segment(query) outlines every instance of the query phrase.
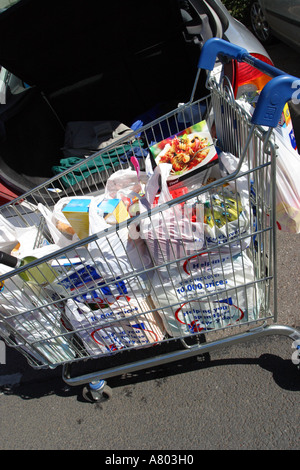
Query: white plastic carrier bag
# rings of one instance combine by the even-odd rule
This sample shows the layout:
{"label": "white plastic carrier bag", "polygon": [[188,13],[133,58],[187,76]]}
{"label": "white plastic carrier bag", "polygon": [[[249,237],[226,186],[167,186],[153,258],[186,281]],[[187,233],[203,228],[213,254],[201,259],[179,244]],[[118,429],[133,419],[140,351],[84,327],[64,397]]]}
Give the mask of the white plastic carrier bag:
{"label": "white plastic carrier bag", "polygon": [[300,154],[288,144],[275,128],[275,140],[277,147],[276,172],[276,217],[278,228],[284,232],[293,233],[300,233]]}
{"label": "white plastic carrier bag", "polygon": [[38,231],[37,226],[20,227],[14,225],[2,215],[0,215],[0,250],[1,250],[9,254],[14,250],[19,250],[17,251],[22,252],[27,249],[33,249],[37,237]]}
{"label": "white plastic carrier bag", "polygon": [[132,296],[140,293],[144,294],[149,288],[145,289],[145,284],[142,279],[135,275],[130,278],[123,279],[119,277],[104,279],[99,272],[98,265],[88,261],[84,264],[80,264],[73,266],[68,270],[62,269],[57,278],[51,285],[50,289],[60,296],[66,299],[71,296],[75,301],[94,306],[106,304],[110,305],[117,301],[122,296]]}
{"label": "white plastic carrier bag", "polygon": [[[202,248],[204,240],[203,216],[200,214],[194,221],[192,217],[192,207],[188,204],[176,204],[159,212],[141,220],[140,225],[141,236],[145,241],[156,266],[160,266],[171,261],[179,259],[183,257],[194,253]],[[172,168],[172,164],[162,163],[156,167],[153,174],[147,183],[145,197],[140,202],[141,213],[145,211],[173,200],[166,182]],[[157,202],[155,204],[155,198],[160,190]]]}
{"label": "white plastic carrier bag", "polygon": [[109,177],[106,183],[105,190],[105,197],[110,198],[124,199],[139,195],[144,193],[146,184],[148,180],[148,176],[146,172],[140,170],[139,174],[134,170],[128,168],[126,169],[118,170]]}
{"label": "white plastic carrier bag", "polygon": [[[66,247],[71,244],[79,240],[77,235],[67,219],[64,215],[63,212],[64,207],[74,198],[72,197],[63,197],[55,204],[52,210],[40,203],[38,205],[38,209],[45,219],[50,233],[52,237],[54,243],[60,248]],[[76,198],[80,198],[77,195]],[[88,197],[82,197],[85,199]]]}
{"label": "white plastic carrier bag", "polygon": [[[279,124],[273,131],[274,141],[276,152],[276,220],[279,231],[290,233],[300,233],[300,156],[297,150],[291,144],[290,136],[286,132],[288,127],[284,128]],[[237,101],[241,107],[251,115],[253,114],[254,108],[250,103],[242,99]],[[270,186],[268,182],[265,191],[266,197],[270,196]],[[251,157],[254,161],[255,156],[251,147],[250,150]],[[265,202],[272,204],[272,201]]]}
{"label": "white plastic carrier bag", "polygon": [[72,299],[68,299],[65,309],[65,315],[70,326],[81,340],[86,350],[89,355],[95,355],[112,354],[120,349],[131,348],[137,348],[154,345],[163,340],[165,332],[164,328],[158,315],[151,312],[150,307],[145,297],[130,298],[129,296],[123,296],[110,305],[107,299],[98,304],[98,308],[92,309],[91,304],[79,302]]}
{"label": "white plastic carrier bag", "polygon": [[262,295],[256,281],[253,264],[245,252],[232,257],[228,254],[204,254],[200,256],[195,255],[185,264],[182,272],[162,284],[158,272],[153,282],[152,299],[160,314],[167,332],[174,337],[189,335],[196,332],[218,329],[229,325],[256,320],[262,299]]}
{"label": "white plastic carrier bag", "polygon": [[[40,289],[36,286],[24,283],[19,276],[13,276],[0,283],[0,336],[6,338],[12,335],[19,346],[41,362],[49,361],[49,365],[62,362],[74,360],[75,354],[71,344],[65,336],[67,332],[64,328],[61,322],[61,309],[54,304],[46,306],[47,302],[42,298]],[[5,274],[12,269],[1,265],[0,275]]]}
{"label": "white plastic carrier bag", "polygon": [[89,226],[90,234],[98,234],[99,238],[95,241],[90,243],[88,247],[89,253],[97,271],[105,281],[126,278],[124,281],[128,292],[133,289],[135,293],[145,293],[149,288],[149,281],[146,269],[152,266],[152,261],[145,243],[133,226],[128,225],[120,229],[117,225],[108,224],[99,212],[98,205],[104,197],[102,196],[92,198],[89,209]]}
{"label": "white plastic carrier bag", "polygon": [[[199,196],[199,200],[203,202],[204,206],[205,247],[209,248],[217,245],[222,252],[240,252],[249,246],[250,238],[244,238],[245,234],[249,233],[251,215],[250,217],[249,188],[247,175],[242,175],[248,171],[248,165],[243,162],[240,172],[235,179],[225,184]],[[239,162],[237,158],[230,153],[221,152],[219,156],[219,163],[220,175],[223,177],[231,175],[237,168]]]}
{"label": "white plastic carrier bag", "polygon": [[[105,196],[74,197],[62,198],[54,207],[52,211],[39,203],[39,209],[45,218],[54,242],[58,248],[65,247],[79,240],[78,236],[72,231],[70,224],[62,212],[64,207],[74,198],[89,199],[88,214],[88,235],[99,234],[99,238],[82,249],[84,265],[74,265],[72,270],[59,277],[53,288],[58,293],[65,295],[66,291],[79,288],[84,289],[81,279],[87,279],[87,283],[100,282],[117,279],[123,276],[131,275],[126,282],[128,290],[135,288],[142,291],[149,288],[147,274],[133,275],[142,272],[151,265],[151,259],[144,242],[135,231],[127,227],[121,229],[108,223],[101,214],[98,207]],[[68,257],[72,256],[67,251]],[[106,234],[107,229],[111,231]],[[63,286],[62,291],[59,286]]]}

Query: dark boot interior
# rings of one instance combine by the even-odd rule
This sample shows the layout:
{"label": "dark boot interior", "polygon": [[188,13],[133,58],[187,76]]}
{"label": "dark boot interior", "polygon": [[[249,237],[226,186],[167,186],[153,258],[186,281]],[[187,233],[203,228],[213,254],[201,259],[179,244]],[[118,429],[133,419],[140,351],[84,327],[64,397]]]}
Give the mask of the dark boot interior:
{"label": "dark boot interior", "polygon": [[129,126],[145,111],[160,103],[164,112],[175,108],[179,102],[188,101],[193,86],[200,48],[186,33],[180,9],[185,2],[174,0],[143,2],[135,0],[108,2],[73,0],[55,1],[47,6],[39,0],[24,0],[0,15],[1,37],[5,44],[5,51],[0,58],[1,65],[26,83],[16,94],[7,92],[6,104],[0,106],[0,170],[2,180],[21,194],[54,176],[51,168],[63,158],[62,150],[66,124],[71,121],[94,121],[117,120]]}

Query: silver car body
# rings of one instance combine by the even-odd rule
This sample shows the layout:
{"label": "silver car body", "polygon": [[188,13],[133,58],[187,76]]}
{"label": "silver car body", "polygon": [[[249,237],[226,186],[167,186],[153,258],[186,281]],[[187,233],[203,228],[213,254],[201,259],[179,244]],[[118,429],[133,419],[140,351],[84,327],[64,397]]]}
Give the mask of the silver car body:
{"label": "silver car body", "polygon": [[278,0],[259,0],[266,19],[272,31],[272,34],[281,40],[295,47],[300,50],[300,0]]}
{"label": "silver car body", "polygon": [[228,18],[228,27],[224,33],[224,39],[226,39],[230,42],[244,48],[248,50],[249,53],[257,53],[269,58],[269,56],[266,50],[262,44],[253,34],[253,33],[237,20],[231,16],[220,0],[214,0],[214,3],[218,4]]}

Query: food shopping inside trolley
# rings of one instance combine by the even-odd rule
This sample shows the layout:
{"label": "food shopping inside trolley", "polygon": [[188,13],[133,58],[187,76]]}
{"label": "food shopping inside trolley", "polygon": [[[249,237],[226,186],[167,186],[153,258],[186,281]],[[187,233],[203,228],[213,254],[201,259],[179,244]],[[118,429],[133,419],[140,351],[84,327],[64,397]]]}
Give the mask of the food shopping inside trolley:
{"label": "food shopping inside trolley", "polygon": [[[89,384],[88,398],[97,400],[110,397],[111,391],[105,381],[114,375],[208,352],[223,345],[213,335],[222,331],[226,341],[243,342],[265,335],[280,334],[300,339],[300,333],[289,327],[277,324],[276,299],[276,255],[275,232],[279,225],[282,230],[300,232],[299,216],[288,209],[288,196],[281,191],[280,178],[275,179],[276,167],[281,165],[283,149],[293,160],[296,150],[286,137],[285,92],[268,131],[265,110],[268,105],[267,87],[281,87],[281,81],[270,80],[261,92],[242,94],[237,100],[230,94],[224,78],[208,74],[207,97],[188,101],[147,124],[137,122],[130,128],[119,122],[74,122],[67,128],[68,137],[79,143],[98,132],[110,136],[98,150],[38,186],[1,207],[0,273],[1,291],[0,316],[0,335],[8,345],[20,351],[34,368],[63,366],[64,380],[71,385]],[[219,54],[240,57],[241,49],[222,40],[212,39],[204,45],[198,67],[210,70],[210,56]],[[112,361],[106,368],[74,377],[71,368],[84,361],[104,358]],[[164,345],[171,345],[171,351],[161,352]],[[243,61],[251,60],[243,50]],[[121,353],[127,360],[118,362]],[[255,64],[264,69],[263,61]],[[148,356],[139,355],[142,349]]]}

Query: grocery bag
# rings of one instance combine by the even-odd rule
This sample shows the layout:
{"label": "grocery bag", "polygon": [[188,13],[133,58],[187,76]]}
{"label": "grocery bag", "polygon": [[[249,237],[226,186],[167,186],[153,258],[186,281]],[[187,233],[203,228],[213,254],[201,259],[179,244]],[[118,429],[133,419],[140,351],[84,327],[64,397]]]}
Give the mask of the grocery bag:
{"label": "grocery bag", "polygon": [[120,200],[125,206],[128,213],[128,218],[136,215],[139,210],[139,200],[144,195],[146,184],[152,172],[152,167],[148,156],[145,161],[146,171],[141,171],[137,159],[134,161],[136,168],[134,171],[130,168],[119,170],[112,174],[108,179],[106,183],[104,198],[107,200]]}
{"label": "grocery bag", "polygon": [[89,243],[88,250],[97,270],[104,280],[123,279],[128,291],[134,290],[135,294],[149,291],[149,278],[146,269],[152,266],[152,261],[145,243],[133,226],[127,225],[122,228],[107,223],[104,217],[99,212],[99,204],[103,199],[103,195],[91,199],[89,210],[89,226],[90,234],[98,234],[99,238],[96,241]]}
{"label": "grocery bag", "polygon": [[93,309],[90,304],[80,302],[69,299],[66,304],[65,315],[69,324],[81,341],[89,355],[94,355],[111,354],[119,350],[134,347],[135,349],[156,344],[164,338],[165,330],[158,315],[151,312],[146,298],[143,296],[132,298],[123,296],[109,305],[109,299],[98,304],[98,308]]}
{"label": "grocery bag", "polygon": [[38,234],[38,228],[35,226],[21,227],[13,225],[11,222],[1,215],[0,216],[0,250],[1,250],[9,254],[14,250],[18,250],[19,252],[23,252],[24,250],[33,248]]}
{"label": "grocery bag", "polygon": [[300,156],[298,152],[285,142],[283,138],[275,128],[275,140],[277,147],[276,172],[276,219],[278,228],[284,232],[293,233],[300,233]]}
{"label": "grocery bag", "polygon": [[[161,266],[169,262],[194,253],[202,248],[204,240],[203,218],[200,213],[198,218],[192,219],[191,207],[188,203],[180,205],[176,204],[171,207],[164,207],[160,212],[152,213],[150,217],[141,219],[140,224],[140,230],[141,236],[145,241],[147,246],[156,266]],[[145,197],[140,200],[141,213],[158,206],[168,203],[173,199],[167,184],[167,179],[173,165],[166,163],[162,163],[156,167],[153,174],[146,185]],[[156,197],[159,192],[157,200]]]}
{"label": "grocery bag", "polygon": [[[0,335],[5,339],[13,335],[18,346],[23,349],[38,360],[42,362],[49,361],[49,365],[60,362],[74,360],[75,356],[75,352],[72,345],[64,335],[67,333],[61,322],[61,309],[54,304],[48,306],[46,299],[42,298],[40,289],[33,285],[30,286],[23,282],[19,276],[13,276],[2,281],[0,287]],[[8,273],[12,269],[5,266],[1,266],[0,275]]]}
{"label": "grocery bag", "polygon": [[162,284],[158,271],[153,281],[152,299],[161,316],[164,325],[169,335],[175,337],[184,336],[203,331],[214,330],[238,323],[249,322],[257,318],[260,305],[262,301],[262,296],[256,281],[253,263],[244,252],[233,256],[226,254],[205,254],[193,256],[184,266],[184,271],[166,281]]}
{"label": "grocery bag", "polygon": [[[84,199],[89,201],[87,212],[88,219],[87,228],[87,235],[98,235],[98,239],[86,245],[86,250],[82,248],[84,260],[82,265],[73,267],[72,271],[63,273],[58,280],[53,287],[57,293],[65,295],[71,289],[82,287],[82,280],[87,278],[87,282],[103,282],[103,280],[111,280],[118,279],[123,276],[130,276],[126,281],[128,289],[134,288],[139,291],[149,290],[147,274],[142,272],[152,264],[152,262],[144,242],[134,228],[127,226],[121,229],[117,226],[113,226],[104,218],[99,209],[99,204],[104,200],[105,195],[89,196],[84,197],[78,196],[62,198],[54,207],[52,211],[41,204],[37,207],[45,218],[53,239],[58,248],[67,247],[79,239],[66,217],[63,211],[70,200]],[[71,252],[67,251],[69,258]]]}
{"label": "grocery bag", "polygon": [[[276,220],[278,229],[284,232],[291,233],[300,233],[300,156],[296,149],[291,144],[291,140],[285,129],[279,123],[277,127],[273,129],[274,142],[276,151]],[[248,102],[242,99],[237,101],[240,106],[249,114],[252,115],[254,111],[254,107]],[[267,199],[270,194],[270,182],[268,182],[265,191]],[[253,151],[250,146],[250,157],[254,159]],[[266,200],[266,202],[272,204],[272,201]]]}
{"label": "grocery bag", "polygon": [[[38,209],[45,219],[50,233],[52,237],[54,243],[58,245],[61,248],[66,247],[71,244],[79,240],[78,236],[63,213],[63,210],[72,199],[75,199],[72,197],[63,197],[55,204],[52,210],[40,203],[38,205]],[[78,195],[76,198],[80,198]]]}
{"label": "grocery bag", "polygon": [[108,179],[106,183],[105,190],[105,198],[116,198],[124,200],[132,198],[135,194],[135,196],[143,194],[145,190],[145,186],[148,180],[148,176],[146,172],[140,170],[139,174],[134,170],[130,168],[119,170],[112,174]]}
{"label": "grocery bag", "polygon": [[[248,165],[243,163],[239,173],[235,179],[199,196],[200,201],[204,203],[204,217],[205,247],[210,248],[216,246],[223,252],[229,252],[236,253],[241,251],[248,247],[251,240],[249,237],[245,238],[244,235],[249,233],[251,216],[250,210],[248,182],[248,178],[245,174],[248,170]],[[227,152],[221,152],[219,156],[220,177],[227,177],[236,171],[239,161],[235,156]]]}

